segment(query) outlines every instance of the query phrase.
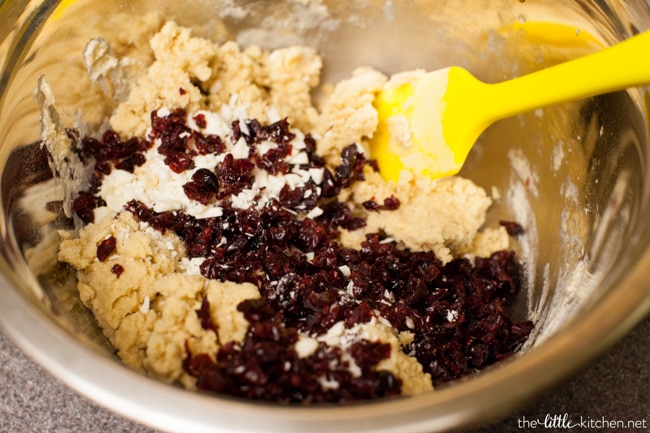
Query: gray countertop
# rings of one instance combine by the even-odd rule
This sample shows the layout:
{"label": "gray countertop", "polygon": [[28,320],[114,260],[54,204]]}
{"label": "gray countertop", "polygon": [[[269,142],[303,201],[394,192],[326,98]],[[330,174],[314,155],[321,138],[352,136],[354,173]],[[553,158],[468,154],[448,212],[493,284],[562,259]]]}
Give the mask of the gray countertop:
{"label": "gray countertop", "polygon": [[[604,354],[595,359],[565,382],[521,408],[505,420],[472,431],[472,433],[503,433],[539,430],[546,432],[588,431],[599,432],[612,432],[616,431],[637,432],[650,431],[650,401],[648,387],[650,380],[650,316],[639,324],[633,331]],[[99,432],[104,433],[122,432],[153,433],[152,429],[135,423],[100,407],[72,391],[25,356],[5,335],[0,332],[0,433],[46,432],[69,433]],[[549,417],[564,418],[573,423],[583,422],[582,426],[569,429],[533,424],[538,420],[542,422]],[[614,429],[614,421],[636,422],[639,428]]]}

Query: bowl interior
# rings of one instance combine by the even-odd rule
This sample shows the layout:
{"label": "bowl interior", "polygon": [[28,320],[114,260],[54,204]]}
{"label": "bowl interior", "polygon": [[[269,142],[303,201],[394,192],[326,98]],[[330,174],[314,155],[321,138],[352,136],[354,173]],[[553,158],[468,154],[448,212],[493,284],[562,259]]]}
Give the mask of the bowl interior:
{"label": "bowl interior", "polygon": [[[612,5],[594,1],[557,2],[549,1],[518,2],[495,0],[482,2],[442,1],[399,2],[387,1],[189,1],[85,1],[75,3],[57,18],[45,20],[53,5],[41,4],[16,17],[26,31],[15,31],[0,42],[5,62],[0,89],[0,163],[2,167],[2,269],[9,282],[1,289],[18,293],[28,307],[81,342],[101,359],[114,356],[90,314],[77,299],[73,276],[63,270],[41,272],[52,267],[56,252],[47,240],[61,223],[44,210],[44,203],[55,201],[59,193],[47,180],[51,175],[44,155],[38,146],[39,108],[32,96],[38,77],[44,74],[52,86],[64,121],[71,125],[82,107],[84,120],[99,126],[107,109],[100,93],[90,87],[80,55],[90,37],[119,38],[131,31],[132,17],[156,12],[215,40],[234,39],[243,45],[258,44],[267,49],[299,43],[316,47],[324,58],[324,85],[347,77],[357,66],[370,65],[387,74],[417,68],[430,70],[460,64],[488,83],[528,73],[594,51],[650,26],[649,7]],[[516,317],[533,319],[537,325],[521,356],[478,377],[479,386],[494,391],[500,369],[522,374],[527,357],[534,355],[597,309],[608,296],[628,290],[622,282],[647,249],[649,234],[642,218],[648,210],[648,90],[635,89],[540,110],[499,122],[488,129],[474,148],[461,174],[500,196],[490,211],[488,225],[502,220],[519,222],[527,231],[514,246],[525,265],[525,291],[513,308]],[[458,404],[464,381],[424,399],[395,403],[387,412],[410,409],[414,418],[435,415],[415,415],[424,407]],[[577,41],[551,37],[536,29],[536,23],[555,23],[594,36]],[[146,41],[137,41],[132,48],[147,52]],[[467,421],[467,416],[460,416],[444,426]],[[641,306],[628,305],[629,312]]]}

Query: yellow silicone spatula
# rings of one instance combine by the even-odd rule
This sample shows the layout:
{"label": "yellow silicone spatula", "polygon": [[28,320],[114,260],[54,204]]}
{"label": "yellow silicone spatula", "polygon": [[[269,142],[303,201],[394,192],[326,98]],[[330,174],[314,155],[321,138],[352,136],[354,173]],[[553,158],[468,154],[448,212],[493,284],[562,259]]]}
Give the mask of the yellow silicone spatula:
{"label": "yellow silicone spatula", "polygon": [[371,156],[376,159],[382,176],[388,180],[398,180],[403,169],[410,171],[417,177],[439,178],[456,174],[462,167],[470,150],[483,131],[497,120],[563,102],[580,99],[650,83],[650,30],[601,51],[524,76],[497,84],[485,84],[460,67],[451,67],[424,74],[409,80],[390,80],[374,101],[379,115],[379,125],[370,142]]}

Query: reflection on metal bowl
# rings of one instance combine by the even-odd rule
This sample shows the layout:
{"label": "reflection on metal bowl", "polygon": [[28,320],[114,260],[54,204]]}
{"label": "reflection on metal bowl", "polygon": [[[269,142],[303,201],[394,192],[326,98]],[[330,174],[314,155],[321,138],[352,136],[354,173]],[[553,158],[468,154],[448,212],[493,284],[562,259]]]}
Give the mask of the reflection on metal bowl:
{"label": "reflection on metal bowl", "polygon": [[[648,277],[650,229],[644,221],[650,206],[650,177],[648,157],[648,89],[635,89],[534,112],[496,123],[483,134],[461,174],[488,189],[497,188],[502,196],[488,215],[491,221],[515,220],[528,229],[516,248],[525,265],[525,294],[513,308],[515,316],[532,318],[537,328],[519,355],[481,373],[426,394],[403,399],[337,407],[282,407],[190,392],[142,376],[121,365],[90,315],[76,297],[74,276],[64,272],[41,277],[30,264],[48,262],[56,257],[25,257],[59,222],[35,218],[24,206],[24,191],[52,175],[37,145],[40,113],[31,95],[39,75],[46,74],[59,98],[60,111],[72,119],[78,104],[78,60],[86,41],[95,36],[114,37],[130,23],[123,18],[154,11],[209,36],[218,27],[242,45],[257,44],[269,49],[298,43],[316,47],[326,61],[323,81],[330,84],[347,76],[357,66],[369,64],[387,74],[416,68],[433,69],[458,63],[486,82],[508,79],[610,45],[650,26],[650,8],[647,4],[580,0],[560,4],[550,1],[519,2],[492,0],[484,2],[438,1],[401,2],[383,1],[168,1],[86,1],[76,3],[50,20],[56,2],[15,1],[0,9],[0,52],[3,67],[0,82],[0,163],[2,170],[1,322],[6,330],[24,350],[68,385],[104,406],[158,428],[173,431],[383,431],[437,431],[477,423],[507,412],[521,401],[551,385],[612,343],[642,318],[650,306]],[[567,41],[561,32],[568,28],[594,37]],[[555,33],[536,30],[539,23],[561,24]],[[99,123],[104,113],[100,107],[84,114]],[[50,192],[44,191],[31,202],[42,204]]]}

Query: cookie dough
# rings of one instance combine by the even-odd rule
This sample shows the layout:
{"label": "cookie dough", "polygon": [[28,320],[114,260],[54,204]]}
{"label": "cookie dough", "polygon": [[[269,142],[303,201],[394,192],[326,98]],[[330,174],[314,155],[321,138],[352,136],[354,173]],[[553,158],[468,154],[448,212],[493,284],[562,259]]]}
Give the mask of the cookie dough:
{"label": "cookie dough", "polygon": [[[62,231],[58,259],[76,270],[80,298],[92,312],[121,359],[128,365],[153,376],[191,388],[206,388],[206,377],[200,369],[207,362],[222,367],[225,358],[234,359],[260,334],[261,325],[246,320],[262,311],[259,301],[274,302],[287,295],[279,289],[304,276],[293,272],[270,282],[254,273],[240,281],[231,280],[224,264],[214,279],[206,263],[215,257],[199,254],[200,245],[188,243],[188,233],[155,226],[158,220],[141,217],[152,214],[183,218],[197,225],[219,220],[224,234],[230,231],[228,215],[247,215],[275,206],[277,211],[288,212],[303,226],[328,215],[332,200],[346,205],[355,224],[337,226],[339,248],[360,251],[361,246],[391,244],[395,255],[400,251],[426,254],[441,267],[463,258],[488,257],[509,247],[508,235],[503,227],[483,228],[492,199],[482,188],[459,176],[435,181],[403,178],[399,183],[385,182],[369,163],[357,171],[353,181],[338,186],[338,197],[311,203],[308,196],[324,193],[330,174],[351,160],[341,156],[350,151],[357,161],[369,155],[365,144],[377,126],[377,114],[371,102],[388,77],[371,68],[361,67],[335,86],[320,108],[312,102],[311,92],[319,85],[323,62],[314,48],[293,46],[268,52],[256,47],[241,48],[233,42],[218,44],[192,35],[191,30],[166,21],[151,38],[152,59],[149,63],[113,54],[109,41],[92,39],[83,56],[92,80],[117,103],[109,127],[122,140],[138,136],[138,156],[127,169],[95,165],[95,173],[104,170],[99,188],[87,194],[92,202],[80,231]],[[336,372],[317,376],[321,391],[328,398],[343,387],[342,380],[354,381],[371,370],[375,382],[406,395],[433,390],[432,365],[424,366],[413,349],[424,340],[420,320],[384,318],[379,305],[365,309],[366,301],[358,298],[357,270],[345,264],[331,271],[347,285],[328,310],[351,304],[364,319],[323,323],[319,327],[282,330],[293,365],[331,355]],[[78,157],[82,141],[74,142],[57,123],[53,98],[43,80],[37,93],[44,109],[42,140],[51,154]],[[229,178],[214,176],[227,164],[245,160],[258,161],[249,182],[228,196],[206,190],[215,177],[221,189]],[[180,140],[192,134],[193,161],[161,151],[168,133],[154,126],[180,118],[187,114]],[[260,168],[268,156],[286,144],[282,135],[293,135],[284,155],[273,160],[284,168]],[[220,152],[197,152],[199,137],[219,137]],[[362,356],[355,352],[361,343],[382,354],[368,366],[360,365]],[[278,206],[290,191],[301,191],[301,204],[287,211]],[[463,318],[451,303],[439,316],[443,327]],[[272,124],[278,127],[251,145],[252,129]],[[226,250],[232,240],[226,236],[206,246],[218,254]],[[386,288],[382,302],[408,307]],[[301,245],[305,267],[319,255]],[[54,171],[61,171],[69,160],[53,158]],[[106,132],[98,131],[92,139],[106,145]],[[84,156],[85,164],[92,164],[93,158]],[[314,151],[322,158],[312,163]],[[263,285],[252,282],[257,278],[266,281]],[[82,191],[76,182],[74,194]],[[347,395],[336,401],[354,399]]]}

